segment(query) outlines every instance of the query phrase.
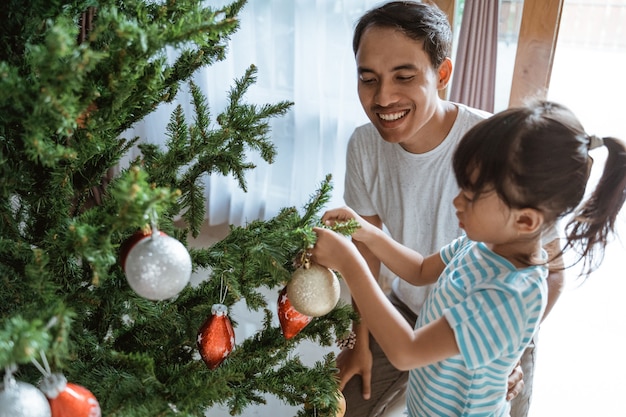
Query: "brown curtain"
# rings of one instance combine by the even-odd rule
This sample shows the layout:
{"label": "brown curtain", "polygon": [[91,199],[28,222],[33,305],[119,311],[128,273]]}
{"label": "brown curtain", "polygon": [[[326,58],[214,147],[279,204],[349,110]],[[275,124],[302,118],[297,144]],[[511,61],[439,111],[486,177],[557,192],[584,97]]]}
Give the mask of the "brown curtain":
{"label": "brown curtain", "polygon": [[450,94],[450,100],[490,112],[494,112],[494,101],[496,72],[499,8],[499,0],[465,0],[451,89]]}

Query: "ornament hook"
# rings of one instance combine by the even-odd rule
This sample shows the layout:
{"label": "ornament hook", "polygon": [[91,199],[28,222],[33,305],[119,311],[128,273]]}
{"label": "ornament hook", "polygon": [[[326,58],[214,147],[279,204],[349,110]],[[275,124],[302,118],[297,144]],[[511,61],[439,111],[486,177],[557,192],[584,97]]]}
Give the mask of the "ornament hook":
{"label": "ornament hook", "polygon": [[231,273],[235,270],[232,268],[229,269],[224,271],[220,274],[220,293],[219,302],[220,304],[224,304],[225,300],[228,290],[228,286],[224,284],[224,276],[227,272]]}
{"label": "ornament hook", "polygon": [[158,215],[155,207],[152,207],[150,216],[148,217],[150,218],[151,236],[153,239],[160,235],[157,225]]}
{"label": "ornament hook", "polygon": [[312,253],[308,250],[312,249],[313,246],[309,245],[306,250],[301,251],[300,254],[299,265],[295,265],[298,267],[302,267],[306,269],[309,269],[311,264],[311,259]]}
{"label": "ornament hook", "polygon": [[40,355],[43,365],[43,367],[35,358],[31,358],[31,361],[34,365],[44,376],[44,377],[48,377],[52,374],[50,366],[44,351],[40,349]]}
{"label": "ornament hook", "polygon": [[15,378],[14,380],[13,375],[17,370],[18,368],[16,364],[13,363],[6,366],[5,367],[4,383],[4,387],[8,387],[15,383]]}

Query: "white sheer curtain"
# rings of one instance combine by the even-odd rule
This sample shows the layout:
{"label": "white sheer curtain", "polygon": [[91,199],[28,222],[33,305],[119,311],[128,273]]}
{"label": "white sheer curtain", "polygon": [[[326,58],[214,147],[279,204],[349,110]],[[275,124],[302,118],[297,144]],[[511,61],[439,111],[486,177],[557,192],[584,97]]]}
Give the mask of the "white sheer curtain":
{"label": "white sheer curtain", "polygon": [[[207,96],[213,118],[222,111],[234,79],[240,78],[251,64],[258,66],[257,81],[245,97],[247,102],[261,104],[289,100],[295,103],[287,115],[272,120],[271,138],[277,149],[277,159],[270,166],[254,153],[249,157],[258,166],[246,175],[248,193],[241,191],[233,178],[213,174],[206,182],[207,209],[209,225],[230,224],[240,225],[253,220],[271,218],[283,207],[294,206],[299,209],[317,189],[327,174],[332,174],[334,190],[329,207],[343,203],[343,183],[346,145],[352,130],[367,120],[359,103],[356,88],[356,70],[351,44],[355,21],[368,9],[380,2],[371,0],[249,0],[240,16],[240,29],[232,36],[226,60],[200,71],[193,79]],[[162,106],[131,130],[127,136],[137,135],[152,143],[165,143],[164,131],[174,105]],[[190,110],[188,95],[180,94],[176,101]],[[229,2],[220,0],[212,3],[218,6]],[[192,112],[188,111],[188,119],[192,120]]]}

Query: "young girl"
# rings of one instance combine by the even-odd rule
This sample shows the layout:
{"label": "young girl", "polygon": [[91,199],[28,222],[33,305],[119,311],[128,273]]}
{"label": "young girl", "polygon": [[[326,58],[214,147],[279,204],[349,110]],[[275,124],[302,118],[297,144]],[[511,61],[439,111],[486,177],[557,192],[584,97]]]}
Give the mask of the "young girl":
{"label": "young girl", "polygon": [[[321,219],[327,224],[354,219],[362,226],[352,234],[352,239],[362,242],[388,267],[401,278],[415,285],[436,284],[419,316],[415,329],[411,328],[386,298],[355,246],[342,236],[325,228],[315,228],[318,239],[312,251],[312,260],[340,272],[346,281],[363,319],[394,365],[399,369],[411,370],[407,398],[409,416],[508,416],[509,404],[505,399],[508,376],[538,327],[547,302],[548,258],[541,246],[541,233],[564,216],[573,213],[572,220],[566,225],[566,249],[575,248],[584,264],[584,276],[592,271],[604,249],[626,195],[626,146],[615,138],[600,139],[587,135],[574,115],[566,107],[550,102],[539,102],[530,106],[506,110],[478,124],[464,136],[455,152],[453,167],[461,191],[453,202],[463,235],[436,254],[424,256],[399,244],[348,208],[329,210]],[[590,198],[581,206],[592,163],[588,150],[601,145],[607,146],[608,155],[602,177]]]}

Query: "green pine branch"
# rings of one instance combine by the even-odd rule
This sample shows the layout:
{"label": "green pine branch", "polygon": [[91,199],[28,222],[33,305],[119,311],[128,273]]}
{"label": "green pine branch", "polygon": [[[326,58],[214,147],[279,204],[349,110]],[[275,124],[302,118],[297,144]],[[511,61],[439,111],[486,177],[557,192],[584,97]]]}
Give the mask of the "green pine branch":
{"label": "green pine branch", "polygon": [[[200,0],[124,1],[7,0],[0,5],[4,23],[0,29],[0,369],[18,365],[18,379],[35,383],[42,377],[32,362],[46,356],[52,368],[95,393],[106,416],[203,416],[207,408],[220,404],[228,406],[233,414],[241,414],[251,404],[262,404],[266,395],[274,395],[289,404],[303,406],[299,415],[334,415],[337,385],[332,354],[308,368],[292,353],[301,341],[310,340],[327,347],[347,332],[355,311],[342,303],[327,315],[313,319],[294,339],[283,338],[274,315],[277,301],[264,298],[268,290],[278,293],[289,280],[301,253],[315,242],[314,228],[332,189],[329,175],[301,212],[293,207],[284,208],[275,218],[231,228],[228,237],[207,248],[188,248],[196,271],[205,270],[208,278],[195,287],[188,286],[174,299],[154,302],[136,295],[129,286],[119,262],[119,248],[134,232],[156,222],[160,230],[186,244],[189,236],[197,236],[205,217],[203,175],[233,175],[246,191],[245,174],[255,167],[248,157],[254,152],[270,164],[277,153],[270,135],[269,119],[284,115],[294,103],[255,105],[245,103],[245,94],[256,79],[256,68],[252,65],[227,93],[228,104],[214,119],[205,98],[190,79],[196,70],[225,58],[229,37],[238,29],[242,0],[216,10]],[[209,370],[198,357],[196,342],[198,330],[218,300],[230,307],[243,302],[251,314],[264,314],[263,325],[250,339],[237,341],[235,350],[216,370]],[[125,131],[164,102],[173,101],[183,82],[189,86],[195,116],[189,119],[179,106],[171,115],[165,148],[144,144],[139,147],[141,154],[125,169],[116,166],[139,139],[122,137]],[[90,7],[95,7],[93,27],[88,27],[86,41],[78,44],[80,15]],[[167,58],[166,50],[178,50],[177,55]]]}

